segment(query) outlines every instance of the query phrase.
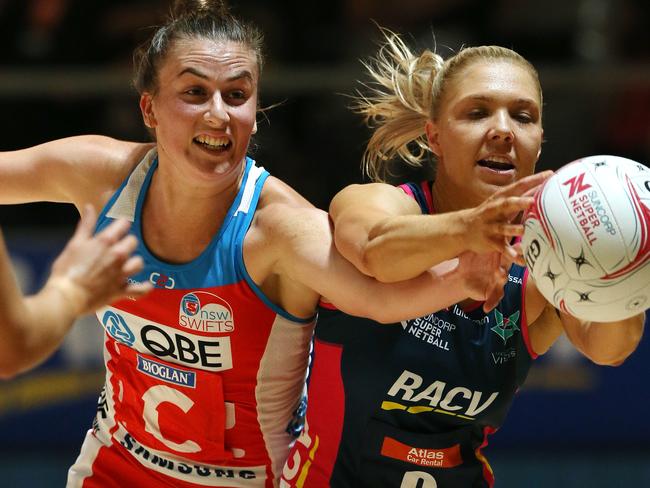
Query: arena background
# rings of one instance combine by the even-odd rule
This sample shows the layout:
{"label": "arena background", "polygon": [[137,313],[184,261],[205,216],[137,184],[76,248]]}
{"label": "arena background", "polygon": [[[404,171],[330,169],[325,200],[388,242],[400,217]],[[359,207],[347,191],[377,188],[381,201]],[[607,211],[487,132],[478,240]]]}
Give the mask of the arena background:
{"label": "arena background", "polygon": [[[251,151],[256,159],[323,209],[333,194],[346,184],[360,181],[359,161],[368,133],[346,107],[363,71],[358,59],[373,53],[380,35],[372,21],[406,34],[418,46],[433,46],[434,38],[442,54],[464,45],[499,44],[518,50],[538,67],[545,96],[544,119],[545,141],[539,168],[555,168],[581,156],[606,153],[628,157],[647,164],[650,159],[650,8],[647,0],[399,0],[332,0],[316,2],[232,0],[233,11],[258,24],[266,34],[267,60],[261,86],[261,106],[280,105],[260,115],[260,127]],[[167,0],[0,0],[0,104],[1,150],[17,149],[64,136],[94,132],[137,141],[146,139],[130,77],[131,50],[167,10]],[[650,487],[650,387],[650,340],[648,332],[635,354],[620,368],[595,367],[562,341],[534,366],[526,386],[517,397],[503,429],[492,437],[487,453],[497,476],[497,487]],[[84,433],[90,425],[102,379],[100,328],[92,317],[81,320],[58,353],[37,371],[0,384],[0,486],[29,487],[63,487],[68,465],[75,459]],[[7,235],[14,263],[26,291],[34,291],[44,282],[50,262],[70,235],[78,216],[69,205],[36,204],[0,207],[0,224]]]}

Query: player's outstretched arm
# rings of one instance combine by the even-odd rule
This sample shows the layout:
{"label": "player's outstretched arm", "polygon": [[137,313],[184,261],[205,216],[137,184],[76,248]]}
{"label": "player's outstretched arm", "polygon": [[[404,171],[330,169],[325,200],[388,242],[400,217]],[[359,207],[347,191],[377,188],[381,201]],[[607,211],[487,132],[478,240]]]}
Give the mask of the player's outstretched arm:
{"label": "player's outstretched arm", "polygon": [[334,245],[329,221],[326,213],[313,208],[299,208],[284,206],[277,209],[266,223],[272,244],[267,249],[275,254],[275,275],[282,277],[290,284],[298,283],[322,296],[342,311],[352,315],[367,317],[381,323],[393,323],[434,312],[469,297],[480,300],[484,299],[494,282],[505,283],[506,275],[498,256],[485,259],[467,254],[463,255],[459,259],[442,263],[409,280],[392,283],[384,283],[361,273],[339,253]]}
{"label": "player's outstretched arm", "polygon": [[523,225],[511,222],[512,218],[531,204],[533,200],[525,194],[539,185],[550,176],[551,172],[545,172],[522,179],[500,190],[478,207],[434,215],[422,215],[415,201],[398,188],[385,184],[353,185],[344,189],[334,197],[329,210],[334,224],[336,245],[339,252],[362,272],[384,282],[392,282],[413,278],[438,263],[453,258],[466,251],[481,253],[498,252],[506,254],[511,260],[520,262],[517,251],[508,244],[509,237],[523,235]]}
{"label": "player's outstretched arm", "polygon": [[589,322],[578,319],[553,307],[540,293],[533,280],[529,279],[526,286],[526,313],[530,323],[529,334],[533,350],[538,354],[544,354],[560,335],[564,332],[573,345],[584,355],[596,364],[614,366],[620,365],[636,348],[641,340],[644,328],[645,314],[640,314],[624,320],[613,322]]}
{"label": "player's outstretched arm", "polygon": [[641,340],[644,328],[645,314],[639,314],[624,320],[613,322],[590,322],[582,321],[564,312],[558,311],[564,331],[569,339],[576,348],[593,362],[600,365],[617,366],[623,363],[628,356],[633,353]]}
{"label": "player's outstretched arm", "polygon": [[141,258],[130,256],[137,244],[134,236],[126,235],[130,223],[123,221],[115,222],[93,237],[95,211],[88,205],[74,235],[54,263],[50,277],[42,289],[35,295],[24,297],[11,270],[10,261],[0,233],[0,377],[8,378],[34,367],[55,351],[77,317],[124,296],[138,297],[149,291],[150,284],[127,284],[127,277],[141,270],[143,265]]}

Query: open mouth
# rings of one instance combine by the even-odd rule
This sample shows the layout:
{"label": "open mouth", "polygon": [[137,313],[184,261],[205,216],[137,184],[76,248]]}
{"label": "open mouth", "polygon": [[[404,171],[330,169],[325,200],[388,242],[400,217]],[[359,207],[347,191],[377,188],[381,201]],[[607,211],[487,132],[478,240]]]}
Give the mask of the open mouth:
{"label": "open mouth", "polygon": [[232,144],[227,137],[214,137],[203,135],[201,135],[194,138],[193,142],[208,150],[216,152],[223,152],[229,149]]}
{"label": "open mouth", "polygon": [[479,160],[477,164],[482,167],[490,169],[494,171],[502,172],[507,171],[514,170],[515,166],[511,163],[503,159],[489,158],[491,159],[485,159]]}

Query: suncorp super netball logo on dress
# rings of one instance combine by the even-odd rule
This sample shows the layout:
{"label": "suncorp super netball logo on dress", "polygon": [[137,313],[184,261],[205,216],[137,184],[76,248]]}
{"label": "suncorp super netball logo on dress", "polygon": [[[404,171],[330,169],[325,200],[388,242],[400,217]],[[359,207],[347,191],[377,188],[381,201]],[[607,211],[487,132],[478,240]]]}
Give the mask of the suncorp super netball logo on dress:
{"label": "suncorp super netball logo on dress", "polygon": [[179,315],[179,325],[185,328],[205,332],[213,332],[220,333],[233,331],[235,327],[233,314],[231,306],[223,299],[211,293],[203,291],[196,291],[184,295],[180,302]]}

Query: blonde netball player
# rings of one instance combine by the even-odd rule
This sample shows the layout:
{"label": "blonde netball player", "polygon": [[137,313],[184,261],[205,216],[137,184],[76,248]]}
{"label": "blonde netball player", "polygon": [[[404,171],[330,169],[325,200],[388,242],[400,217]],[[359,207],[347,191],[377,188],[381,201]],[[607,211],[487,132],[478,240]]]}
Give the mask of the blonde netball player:
{"label": "blonde netball player", "polygon": [[[490,435],[500,426],[535,357],[545,352],[563,331],[578,349],[598,364],[617,365],[635,350],[643,331],[644,314],[614,323],[585,323],[552,308],[541,295],[523,266],[512,264],[503,295],[493,311],[469,300],[389,328],[333,309],[322,309],[316,328],[305,430],[294,446],[284,470],[283,486],[326,487],[472,488],[493,486],[493,473],[481,451]],[[335,197],[330,208],[334,224],[336,248],[362,271],[384,281],[398,281],[417,276],[438,262],[483,244],[486,221],[475,221],[475,209],[533,173],[542,144],[542,93],[535,69],[515,51],[495,46],[468,47],[446,60],[428,50],[415,56],[397,36],[387,32],[387,41],[375,61],[369,64],[377,91],[360,100],[360,110],[369,118],[374,131],[366,152],[367,171],[378,180],[385,173],[387,161],[396,155],[419,167],[430,151],[437,161],[435,180],[410,183],[397,188],[383,183],[349,186]]]}

